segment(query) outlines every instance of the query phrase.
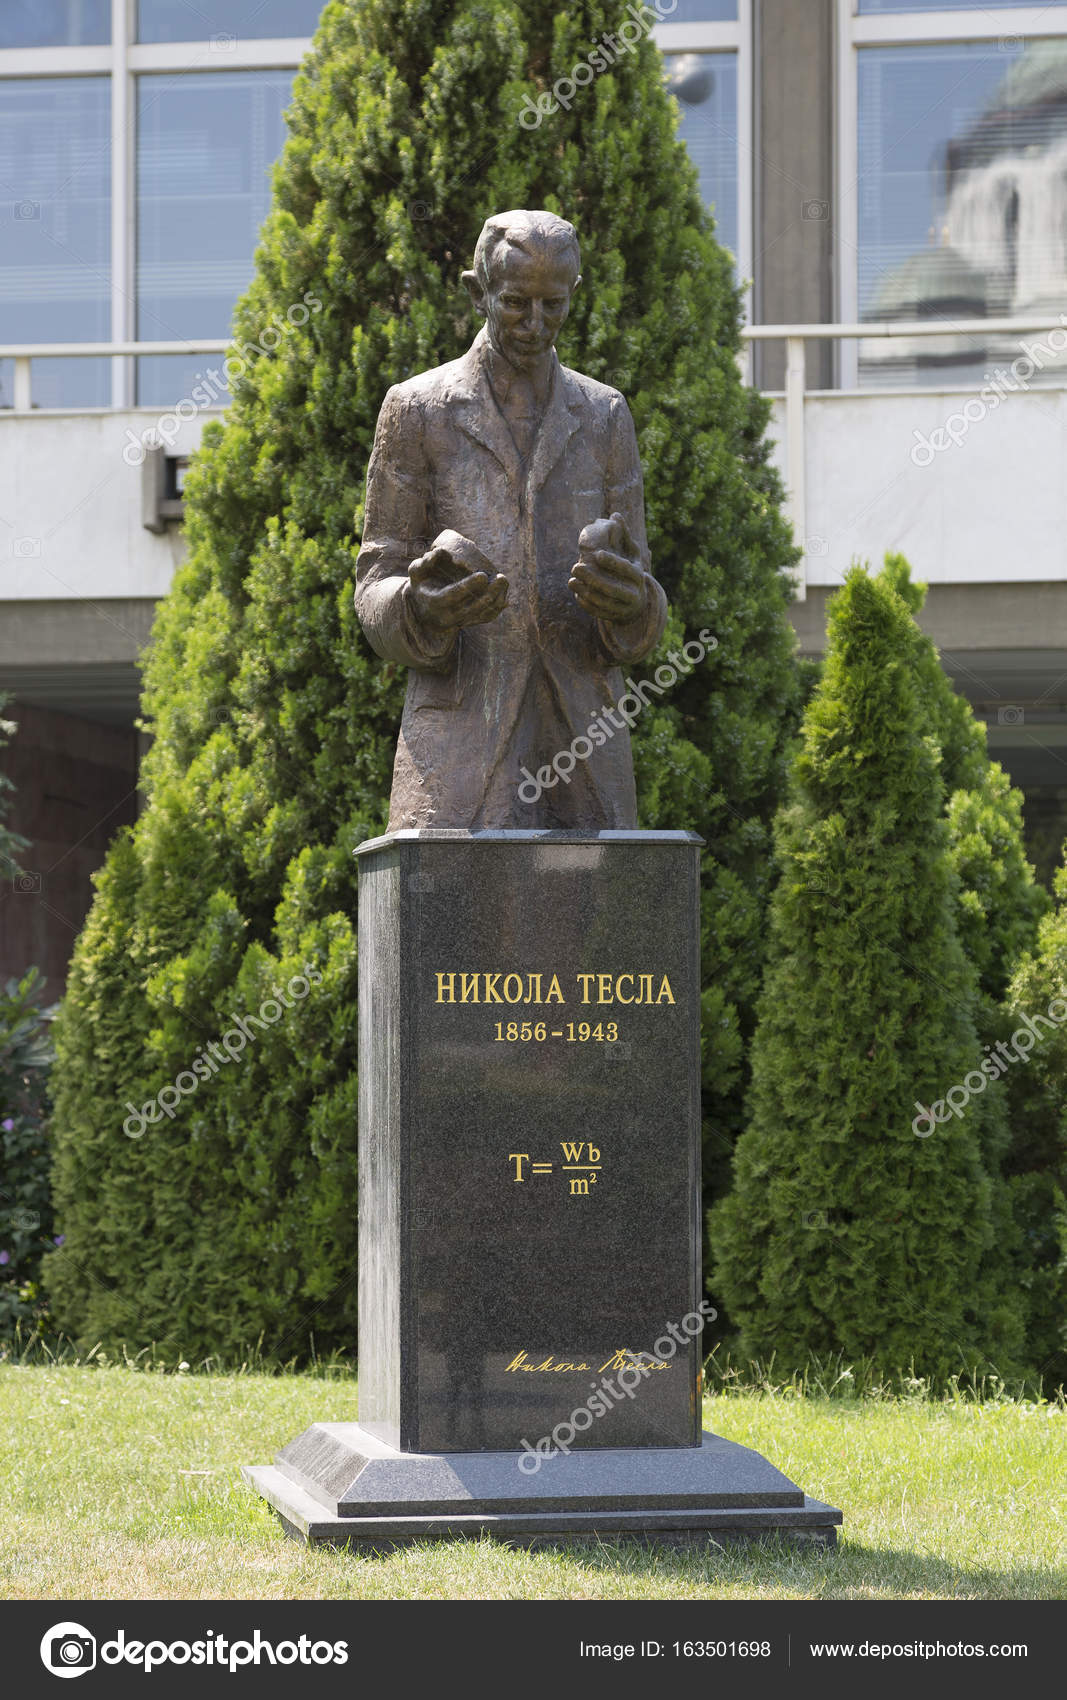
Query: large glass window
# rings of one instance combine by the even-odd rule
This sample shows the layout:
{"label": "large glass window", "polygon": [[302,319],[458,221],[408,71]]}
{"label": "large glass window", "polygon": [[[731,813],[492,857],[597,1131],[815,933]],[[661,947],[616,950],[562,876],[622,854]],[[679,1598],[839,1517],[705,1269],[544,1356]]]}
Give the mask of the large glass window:
{"label": "large glass window", "polygon": [[0,0],[0,48],[100,45],[110,41],[110,0]]}
{"label": "large glass window", "polygon": [[[858,54],[859,173],[859,314],[865,319],[972,318],[1051,313],[1067,308],[1067,39],[1030,40],[1006,39],[985,42],[864,48]],[[922,379],[924,373],[966,381],[982,377],[992,358],[1018,353],[1017,342],[1001,342],[995,335],[967,338],[947,336],[861,346],[861,375],[865,381]],[[1055,374],[1054,358],[1042,370]]]}
{"label": "large glass window", "polygon": [[[106,342],[110,336],[110,104],[107,78],[53,78],[0,81],[0,319],[5,342]],[[38,406],[104,406],[110,399],[106,359],[34,361],[33,397]],[[0,405],[12,405],[10,365],[0,376]]]}
{"label": "large glass window", "polygon": [[303,37],[313,35],[326,0],[138,0],[138,39],[142,44],[192,40],[210,41],[222,52],[233,42],[243,39]]}
{"label": "large glass window", "polygon": [[[271,204],[271,167],[281,151],[285,132],[283,118],[295,72],[245,72],[142,76],[138,83],[137,284],[137,334],[140,341],[226,337],[235,303],[250,278],[257,236]],[[138,401],[166,406],[190,392],[206,359],[143,358],[139,362]]]}
{"label": "large glass window", "polygon": [[737,56],[734,52],[665,54],[668,86],[679,102],[681,113],[679,136],[685,143],[698,172],[701,193],[716,214],[718,239],[736,255],[738,250],[738,153]]}

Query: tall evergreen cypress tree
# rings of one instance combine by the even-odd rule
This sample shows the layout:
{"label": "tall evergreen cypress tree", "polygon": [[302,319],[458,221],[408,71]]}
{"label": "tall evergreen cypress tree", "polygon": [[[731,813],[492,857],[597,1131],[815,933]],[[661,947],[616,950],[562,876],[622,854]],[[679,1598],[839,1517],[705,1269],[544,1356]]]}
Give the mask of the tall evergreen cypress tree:
{"label": "tall evergreen cypress tree", "polygon": [[[621,0],[563,6],[552,0],[334,0],[298,82],[254,279],[236,313],[237,343],[270,347],[237,376],[227,423],[209,429],[187,483],[189,556],[158,616],[147,673],[143,715],[156,740],[145,765],[143,816],[112,852],[76,955],[59,1036],[56,1193],[66,1244],[52,1263],[55,1312],[78,1338],[174,1339],[186,1352],[259,1337],[273,1350],[351,1341],[355,1314],[355,844],[383,828],[404,677],[371,655],[351,611],[364,475],[378,409],[389,384],[461,353],[477,328],[458,285],[485,216],[511,207],[549,207],[576,222],[585,274],[559,349],[564,361],[623,390],[635,416],[645,471],[651,557],[674,606],[664,648],[707,626],[719,640],[708,661],[640,721],[634,748],[643,825],[698,829],[708,840],[703,906],[705,1077],[713,1153],[728,1147],[739,1118],[743,1047],[761,964],[770,820],[779,790],[796,689],[782,565],[794,557],[764,436],[768,406],[738,380],[740,296],[680,144],[658,54]],[[213,1073],[205,1050],[311,967],[323,980]],[[630,42],[563,107],[530,120],[534,104],[622,26]],[[143,1106],[199,1060],[210,1073],[164,1122],[138,1129]]]}
{"label": "tall evergreen cypress tree", "polygon": [[1019,1306],[990,1287],[989,1260],[994,1248],[993,1189],[984,1163],[985,1121],[993,1113],[980,1086],[966,1113],[915,1127],[917,1105],[930,1106],[979,1069],[981,1050],[974,1022],[976,978],[960,947],[938,746],[929,729],[910,611],[886,579],[871,579],[857,567],[832,602],[825,672],[806,714],[791,800],[776,830],[782,877],[772,905],[770,959],[754,1046],[751,1121],[737,1144],[734,1191],[711,1213],[718,1288],[740,1330],[740,1351],[791,1368],[835,1351],[941,1377],[985,1358],[1014,1369],[1021,1341]]}
{"label": "tall evergreen cypress tree", "polygon": [[[1018,1019],[1005,995],[1023,954],[1036,950],[1038,925],[1050,902],[1027,859],[1022,818],[1023,799],[999,764],[988,756],[985,730],[964,698],[955,692],[929,636],[914,627],[916,672],[928,725],[941,748],[941,776],[945,791],[949,857],[955,876],[956,923],[964,952],[977,977],[975,1023],[983,1054],[999,1067]],[[985,1163],[991,1182],[990,1216],[994,1234],[981,1276],[988,1312],[1022,1311],[1025,1363],[1032,1368],[1053,1361],[1047,1320],[1049,1267],[1056,1261],[1056,1230],[1048,1186],[1048,1142],[1033,1137],[1042,1117],[1033,1104],[1029,1071],[1008,1066],[979,1117]],[[902,555],[887,555],[882,574],[917,616],[922,611],[926,587],[911,581],[909,565]]]}

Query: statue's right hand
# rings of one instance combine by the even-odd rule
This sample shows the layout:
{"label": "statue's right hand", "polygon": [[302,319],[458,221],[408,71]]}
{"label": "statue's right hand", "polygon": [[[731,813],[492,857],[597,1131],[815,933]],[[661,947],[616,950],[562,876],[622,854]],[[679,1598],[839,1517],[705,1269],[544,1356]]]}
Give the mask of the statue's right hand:
{"label": "statue's right hand", "polygon": [[507,579],[501,574],[490,575],[485,570],[469,571],[456,561],[446,548],[433,547],[410,563],[408,570],[409,596],[418,620],[432,629],[445,630],[488,622],[496,618],[506,604],[509,588]]}

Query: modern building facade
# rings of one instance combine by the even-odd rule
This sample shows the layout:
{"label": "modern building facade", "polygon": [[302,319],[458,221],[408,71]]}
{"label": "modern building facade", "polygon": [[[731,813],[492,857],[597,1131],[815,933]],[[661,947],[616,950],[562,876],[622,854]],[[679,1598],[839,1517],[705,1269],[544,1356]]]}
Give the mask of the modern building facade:
{"label": "modern building facade", "polygon": [[[1067,240],[1067,2],[976,9],[951,0],[658,0],[655,30],[702,187],[749,288],[751,378],[774,395],[776,444],[803,558],[793,616],[805,651],[821,649],[827,600],[852,561],[903,549],[930,590],[925,618],[957,683],[989,721],[991,746],[1026,793],[1034,846],[1048,866],[1067,827]],[[4,0],[0,7],[0,682],[20,731],[1,759],[19,788],[14,824],[31,842],[23,879],[0,882],[0,976],[37,961],[57,992],[110,835],[136,813],[138,660],[181,553],[180,463],[226,398],[219,370],[233,305],[249,276],[292,81],[318,16],[319,0]],[[164,453],[144,451],[151,430],[165,438]]]}

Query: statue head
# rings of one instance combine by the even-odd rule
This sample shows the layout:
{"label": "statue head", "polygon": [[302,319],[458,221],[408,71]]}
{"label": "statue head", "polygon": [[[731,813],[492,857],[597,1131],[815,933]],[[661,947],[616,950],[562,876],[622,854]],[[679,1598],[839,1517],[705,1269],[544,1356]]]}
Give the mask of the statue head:
{"label": "statue head", "polygon": [[461,276],[477,311],[486,318],[489,340],[496,350],[520,369],[534,364],[551,349],[567,317],[573,292],[580,282],[580,253],[575,229],[566,221],[547,211],[514,210],[488,218],[476,244],[473,269]]}

